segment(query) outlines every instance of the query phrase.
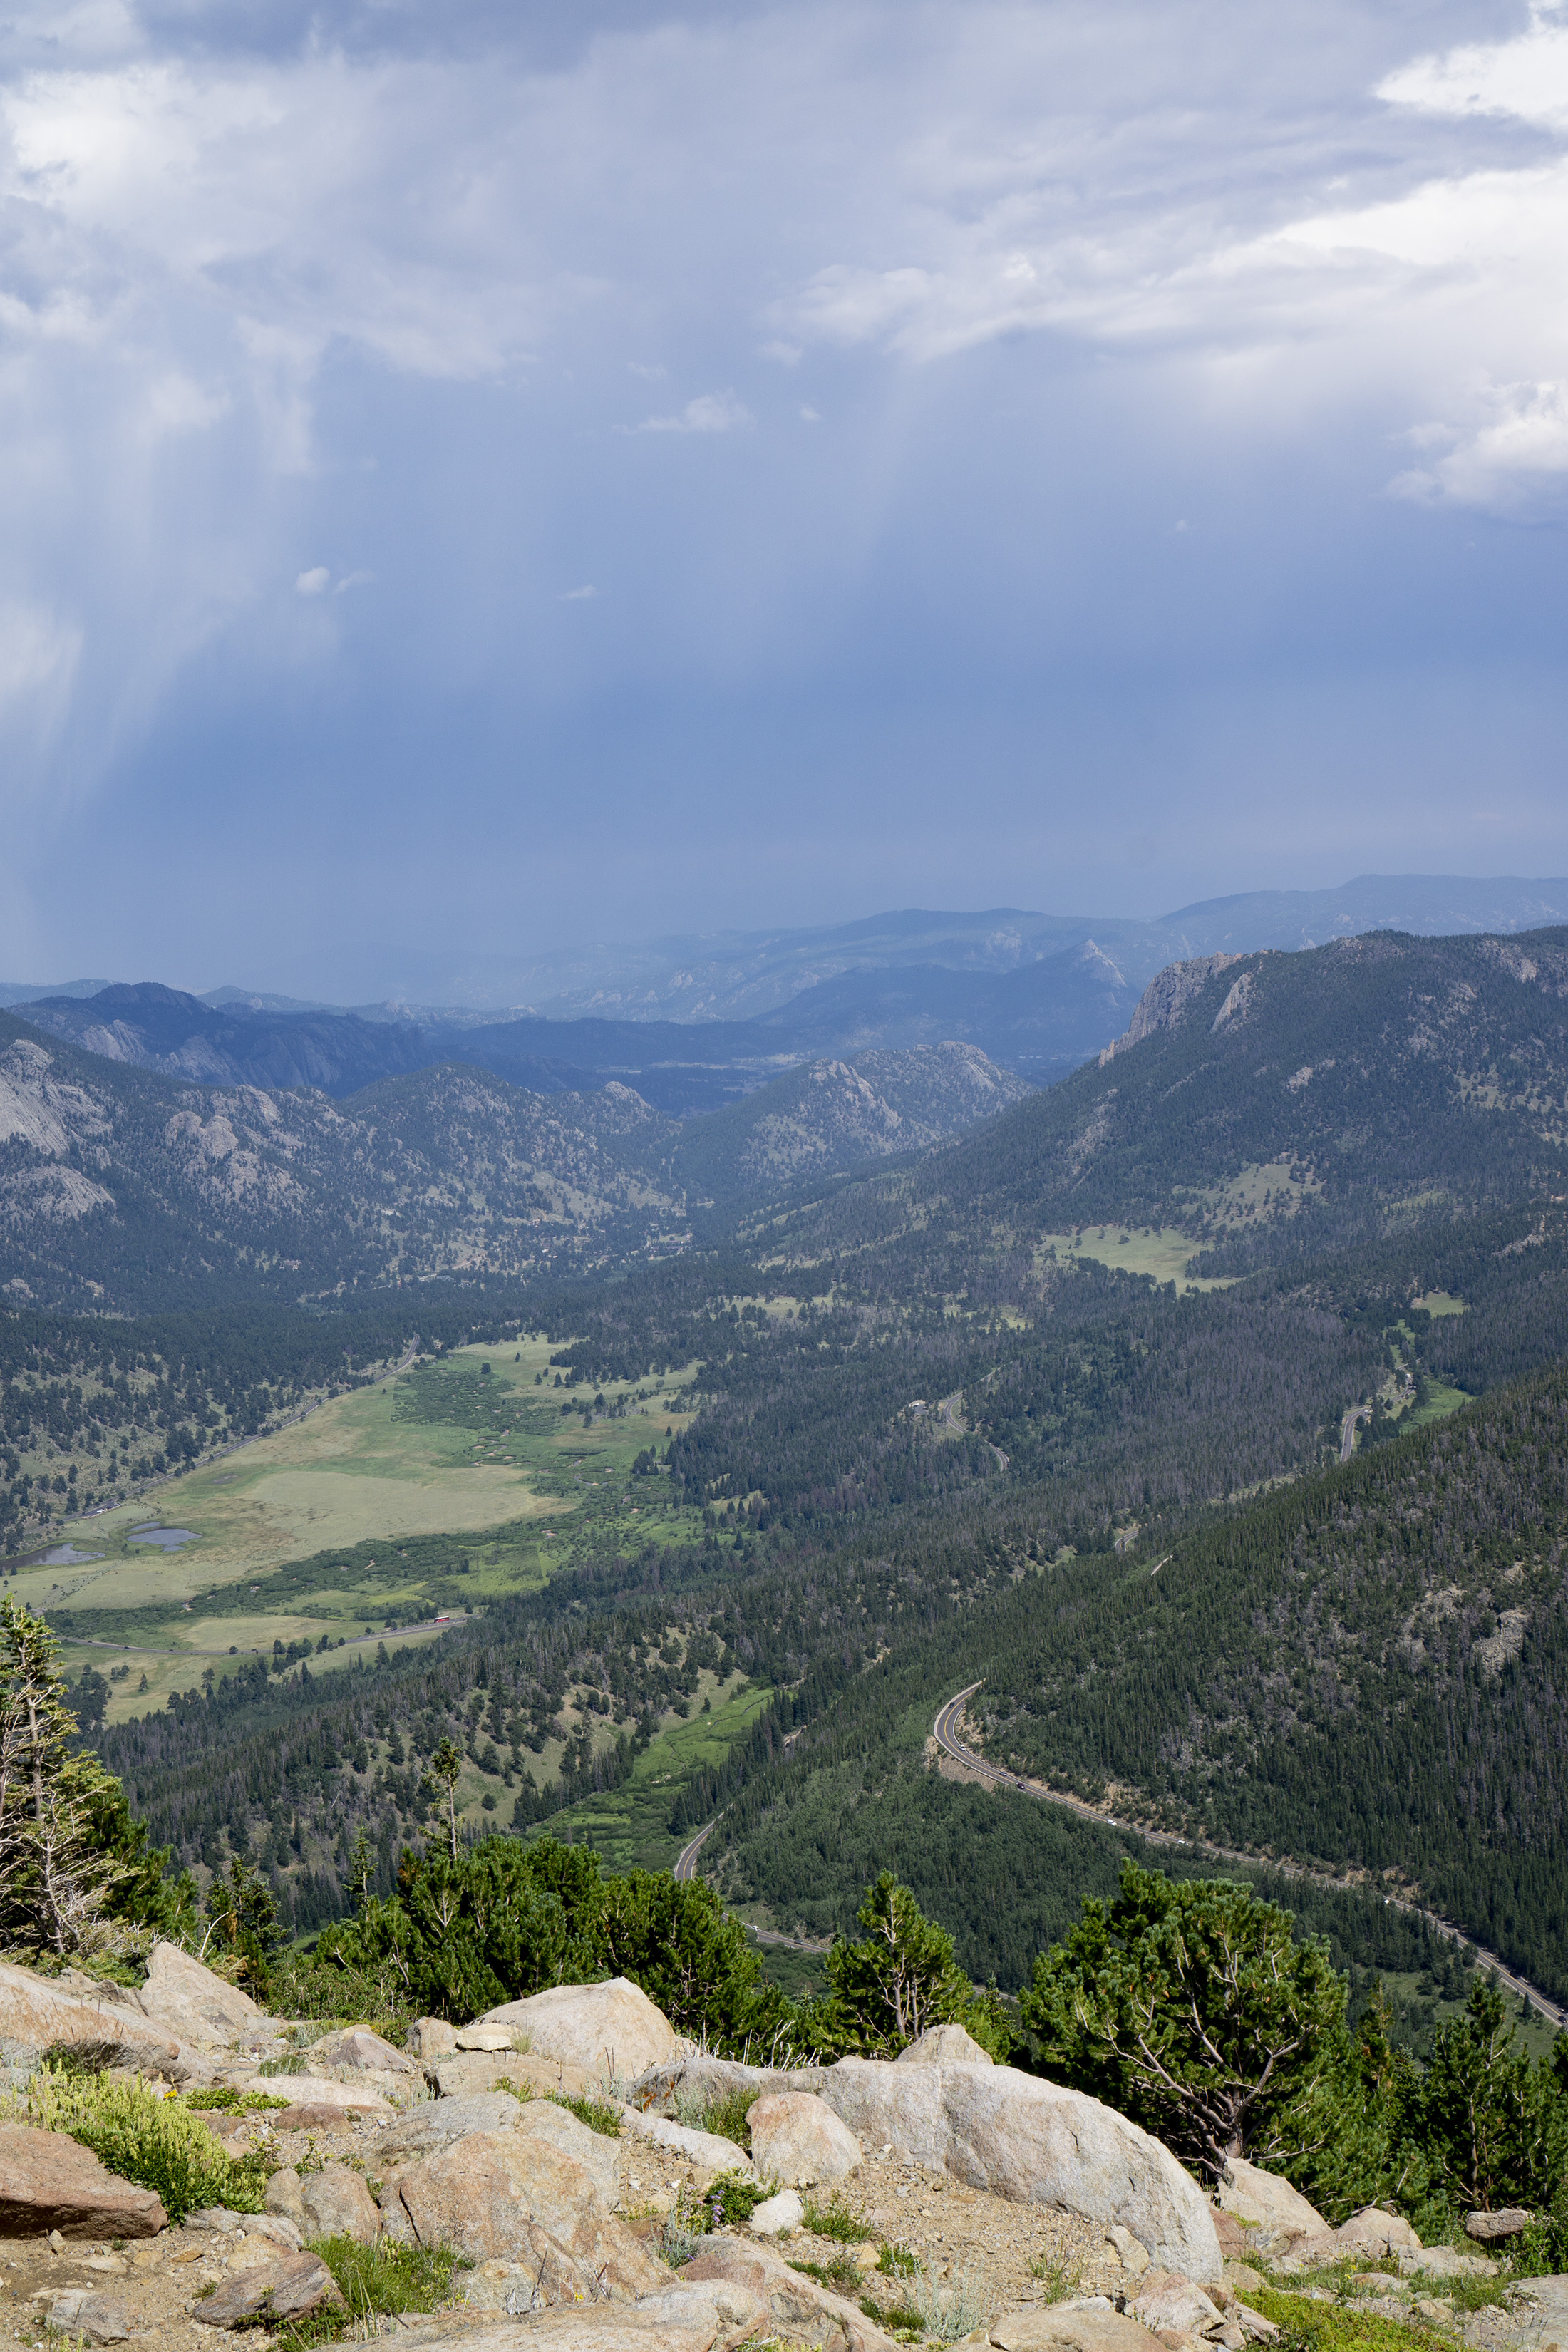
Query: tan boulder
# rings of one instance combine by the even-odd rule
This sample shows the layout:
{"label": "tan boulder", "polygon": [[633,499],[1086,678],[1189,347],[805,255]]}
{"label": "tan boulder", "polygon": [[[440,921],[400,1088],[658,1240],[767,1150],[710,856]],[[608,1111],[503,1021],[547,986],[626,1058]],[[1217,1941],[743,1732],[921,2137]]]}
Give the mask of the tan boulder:
{"label": "tan boulder", "polygon": [[1105,2226],[1119,2222],[1142,2242],[1155,2263],[1203,2284],[1220,2280],[1221,2257],[1210,2208],[1198,2185],[1161,2144],[1114,2110],[1088,2096],[1007,2067],[916,2065],[845,2058],[823,2074],[821,2095],[866,2147],[890,2146],[902,2160],[948,2171],[970,2186],[1010,2200],[1063,2210]]}
{"label": "tan boulder", "polygon": [[58,2231],[68,2239],[142,2238],[165,2228],[168,2220],[159,2197],[110,2173],[90,2151],[66,2135],[8,2123],[0,2125],[0,2236],[12,2237]]}
{"label": "tan boulder", "polygon": [[531,2092],[550,2093],[560,2091],[574,2096],[598,2095],[586,2069],[554,2059],[509,2049],[494,2053],[461,2050],[433,2060],[425,2067],[426,2080],[434,2080],[444,2098],[489,2091],[508,2082]]}
{"label": "tan boulder", "polygon": [[620,2140],[596,2131],[552,2099],[537,2097],[521,2103],[512,2101],[518,2111],[513,2126],[519,2133],[548,2144],[584,2168],[607,2206],[618,2200],[624,2151]]}
{"label": "tan boulder", "polygon": [[342,2298],[327,2265],[310,2252],[277,2254],[268,2261],[231,2272],[208,2296],[197,2300],[192,2307],[192,2317],[204,2325],[232,2328],[263,2316],[273,2323],[302,2318],[327,2304],[341,2304]]}
{"label": "tan boulder", "polygon": [[594,1985],[554,1987],[529,1998],[489,2010],[475,2023],[503,2026],[528,2041],[531,2054],[583,2067],[590,2075],[630,2083],[647,2069],[668,2063],[678,2055],[677,2038],[668,2021],[640,1989],[624,1977]]}
{"label": "tan boulder", "polygon": [[897,2054],[896,2064],[950,2064],[967,2063],[990,2065],[994,2063],[990,2053],[972,2037],[961,2024],[951,2022],[929,2029]]}
{"label": "tan boulder", "polygon": [[535,2223],[570,2254],[589,2263],[614,2293],[626,2296],[654,2291],[669,2274],[612,2213],[586,2168],[540,2137],[516,2130],[473,2134],[402,2174],[399,2197],[421,2244],[450,2244],[478,2259],[521,2259],[529,2249],[526,2226]]}
{"label": "tan boulder", "polygon": [[[122,2002],[80,1998],[19,1965],[0,1962],[0,2061],[29,2066],[59,2053],[88,2068],[123,2067],[179,2081],[210,2079],[214,2069],[199,2052],[186,2050],[175,2035],[149,2018],[131,1996]],[[73,1983],[87,1981],[73,1973]]]}
{"label": "tan boulder", "polygon": [[513,2029],[499,2023],[476,2022],[457,2032],[456,2045],[460,2052],[496,2053],[514,2049],[518,2037]]}
{"label": "tan boulder", "polygon": [[964,2340],[959,2352],[1156,2352],[1155,2339],[1136,2321],[1108,2308],[1068,2303],[1042,2309],[1000,2314]]}
{"label": "tan boulder", "polygon": [[524,2106],[510,2092],[484,2090],[422,2104],[408,2110],[378,2136],[377,2157],[384,2163],[412,2158],[437,2152],[475,2133],[493,2133],[515,2129]]}
{"label": "tan boulder", "polygon": [[1142,2277],[1128,2307],[1131,2315],[1150,2332],[1173,2331],[1201,2337],[1218,2332],[1224,2324],[1224,2315],[1215,2303],[1191,2281],[1166,2271],[1150,2270]]}
{"label": "tan boulder", "polygon": [[1379,2258],[1407,2252],[1420,2253],[1423,2243],[1409,2222],[1399,2215],[1375,2207],[1362,2208],[1330,2235],[1331,2241],[1342,2252],[1364,2251]]}
{"label": "tan boulder", "polygon": [[149,2018],[166,2023],[179,2038],[229,2048],[248,2037],[271,2042],[277,2030],[272,2019],[238,1986],[228,1982],[181,1948],[168,1941],[159,1941],[152,1948],[145,1982],[138,1993],[141,2006]]}
{"label": "tan boulder", "polygon": [[832,2185],[845,2179],[863,2161],[863,2152],[859,2139],[820,2096],[806,2093],[768,2093],[752,2104],[747,2117],[754,2165],[759,2174],[786,2186]]}
{"label": "tan boulder", "polygon": [[302,2232],[307,2218],[303,2199],[301,2178],[291,2166],[285,2165],[269,2176],[264,2194],[264,2208],[268,2214],[288,2221]]}
{"label": "tan boulder", "polygon": [[372,2072],[416,2077],[421,2070],[416,2063],[366,2026],[359,2025],[339,2030],[312,2043],[304,2053],[321,2069],[339,2069],[361,2073]]}
{"label": "tan boulder", "polygon": [[1331,2226],[1307,2199],[1280,2176],[1239,2157],[1229,2158],[1216,2193],[1219,2207],[1242,2221],[1259,2225],[1269,2231],[1283,2230],[1311,2238],[1327,2233]]}
{"label": "tan boulder", "polygon": [[751,2172],[752,2161],[737,2145],[722,2136],[679,2125],[663,2116],[642,2113],[631,2106],[623,2106],[622,2111],[626,2130],[686,2158],[697,2167],[711,2174],[730,2171]]}
{"label": "tan boulder", "polygon": [[1495,2211],[1474,2211],[1468,2214],[1465,2226],[1467,2235],[1479,2242],[1491,2242],[1507,2240],[1521,2234],[1533,2218],[1526,2209],[1500,2209]]}
{"label": "tan boulder", "polygon": [[348,2236],[363,2245],[374,2244],[381,2233],[381,2216],[362,2175],[347,2165],[331,2163],[321,2171],[306,2174],[300,2183],[301,2200],[310,2227],[305,2233],[314,2237]]}
{"label": "tan boulder", "polygon": [[428,2061],[449,2053],[457,2049],[456,2028],[447,2021],[431,2017],[417,2019],[409,2029],[405,2041],[407,2053],[419,2059]]}
{"label": "tan boulder", "polygon": [[721,2283],[753,2296],[773,2329],[821,2343],[837,2330],[848,2352],[891,2352],[893,2339],[858,2310],[858,2305],[795,2271],[784,2257],[766,2245],[718,2235],[710,2239],[679,2273],[682,2281],[711,2286]]}
{"label": "tan boulder", "polygon": [[728,2352],[762,2334],[766,2315],[730,2286],[710,2289],[672,2283],[634,2303],[567,2306],[535,2312],[523,2333],[514,2325],[464,2331],[447,2337],[422,2337],[420,2352]]}

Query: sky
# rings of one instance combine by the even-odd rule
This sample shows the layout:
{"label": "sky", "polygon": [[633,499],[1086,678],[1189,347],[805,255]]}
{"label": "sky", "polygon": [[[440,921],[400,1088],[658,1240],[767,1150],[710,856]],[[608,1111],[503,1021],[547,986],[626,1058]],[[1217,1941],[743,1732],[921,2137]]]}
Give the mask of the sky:
{"label": "sky", "polygon": [[1568,493],[1568,12],[1472,0],[16,0],[0,39],[0,979],[58,980],[83,971],[362,1000],[432,993],[464,959],[719,927],[827,922],[903,905],[1148,914],[1231,890],[1328,885],[1362,871],[1568,874],[1563,567]]}

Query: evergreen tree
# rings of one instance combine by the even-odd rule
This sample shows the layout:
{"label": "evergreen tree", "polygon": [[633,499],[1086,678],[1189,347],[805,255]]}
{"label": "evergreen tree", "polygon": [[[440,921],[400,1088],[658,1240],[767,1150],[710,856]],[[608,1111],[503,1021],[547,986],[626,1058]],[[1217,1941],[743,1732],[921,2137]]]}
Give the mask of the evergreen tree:
{"label": "evergreen tree", "polygon": [[58,1645],[47,1623],[9,1595],[0,1601],[0,1938],[6,1948],[26,1952],[50,1951],[60,1958],[112,1940],[104,1917],[114,1891],[132,1873],[103,1833],[105,1818],[124,1808],[119,1787],[94,1755],[72,1752],[78,1727],[58,1658]]}
{"label": "evergreen tree", "polygon": [[829,1994],[810,2022],[823,2048],[876,2057],[890,2057],[932,2026],[963,2020],[974,2002],[973,1988],[955,1961],[952,1937],[943,1927],[925,1918],[910,1891],[885,1870],[867,1893],[856,1916],[867,1936],[859,1941],[837,1940],[826,1960]]}

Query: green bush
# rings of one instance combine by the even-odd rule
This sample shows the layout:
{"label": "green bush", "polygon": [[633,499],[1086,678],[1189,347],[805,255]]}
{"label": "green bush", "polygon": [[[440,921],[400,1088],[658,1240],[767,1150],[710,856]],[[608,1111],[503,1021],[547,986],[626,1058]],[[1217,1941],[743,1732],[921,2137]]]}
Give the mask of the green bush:
{"label": "green bush", "polygon": [[231,2085],[213,2085],[194,2090],[182,2095],[186,2106],[195,2112],[252,2113],[282,2109],[290,2103],[286,2099],[255,2092],[241,2092]]}
{"label": "green bush", "polygon": [[1266,2287],[1250,2293],[1248,2304],[1282,2331],[1276,2352],[1452,2352],[1452,2339],[1439,2330],[1407,2320],[1394,2320],[1343,2304],[1318,2302]]}
{"label": "green bush", "polygon": [[557,2092],[549,2095],[551,2101],[569,2111],[594,2131],[609,2138],[619,2138],[622,2119],[616,2107],[588,2096]]}
{"label": "green bush", "polygon": [[808,2198],[804,2203],[803,2226],[814,2234],[847,2245],[864,2242],[876,2234],[852,2214],[839,2197],[835,2197],[825,2206]]}
{"label": "green bush", "polygon": [[46,2066],[0,2109],[13,2120],[67,2134],[91,2150],[110,2171],[159,2195],[171,2223],[178,2223],[191,2210],[219,2204],[242,2212],[260,2212],[268,2168],[258,2157],[231,2158],[203,2122],[178,2097],[161,2097],[138,2080],[72,2074],[58,2066]]}

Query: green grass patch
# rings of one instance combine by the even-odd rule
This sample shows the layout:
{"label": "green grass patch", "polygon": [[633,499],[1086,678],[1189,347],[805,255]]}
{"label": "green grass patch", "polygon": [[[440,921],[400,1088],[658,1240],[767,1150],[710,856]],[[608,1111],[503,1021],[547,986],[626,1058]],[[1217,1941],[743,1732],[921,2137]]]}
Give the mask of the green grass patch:
{"label": "green grass patch", "polygon": [[749,2111],[759,2094],[736,2087],[724,2093],[713,2093],[699,2097],[676,2093],[677,2119],[688,2128],[703,2131],[725,2138],[750,2155]]}
{"label": "green grass patch", "polygon": [[184,2104],[194,2112],[250,2113],[282,2109],[290,2103],[285,2098],[270,2096],[258,2092],[243,2093],[231,2085],[212,2085],[182,2094]]}
{"label": "green grass patch", "polygon": [[558,2092],[548,2095],[551,2102],[567,2110],[595,2132],[610,2138],[619,2138],[622,2120],[615,2106],[584,2095],[572,2095]]}
{"label": "green grass patch", "polygon": [[850,2212],[840,2197],[836,2196],[824,2206],[812,2199],[805,2200],[803,2226],[814,2234],[847,2245],[864,2242],[874,2237],[874,2231]]}
{"label": "green grass patch", "polygon": [[1352,2304],[1321,2303],[1270,2287],[1253,2291],[1249,2304],[1281,2330],[1279,2352],[1436,2352],[1439,2347],[1451,2348],[1453,2338],[1415,2320],[1395,2320],[1370,2312],[1358,2312]]}
{"label": "green grass patch", "polygon": [[853,2294],[862,2284],[861,2273],[846,2250],[825,2265],[793,2256],[789,2258],[789,2267],[841,2294]]}
{"label": "green grass patch", "polygon": [[773,1697],[771,1687],[742,1684],[716,1701],[710,1715],[698,1714],[659,1734],[639,1758],[626,1781],[554,1815],[531,1833],[591,1843],[613,1872],[637,1867],[669,1869],[686,1839],[669,1830],[669,1812],[679,1791],[702,1766],[720,1764],[734,1742],[744,1736]]}
{"label": "green grass patch", "polygon": [[448,2300],[457,2270],[473,2266],[450,2248],[399,2245],[384,2240],[367,2248],[346,2235],[307,2240],[308,2248],[326,2263],[344,2300],[341,2307],[325,2307],[282,2330],[276,2341],[289,2352],[311,2352],[311,2347],[338,2341],[349,2334],[363,2336],[378,2333],[380,2321],[398,2314],[431,2312]]}
{"label": "green grass patch", "polygon": [[35,2074],[25,2089],[0,2106],[0,2115],[35,2127],[66,2134],[90,2149],[110,2170],[160,2197],[171,2223],[179,2223],[190,2210],[219,2204],[247,2214],[260,2212],[269,2166],[258,2157],[232,2158],[187,2104],[176,2097],[160,2097],[139,2080],[76,2074],[47,2064]]}

